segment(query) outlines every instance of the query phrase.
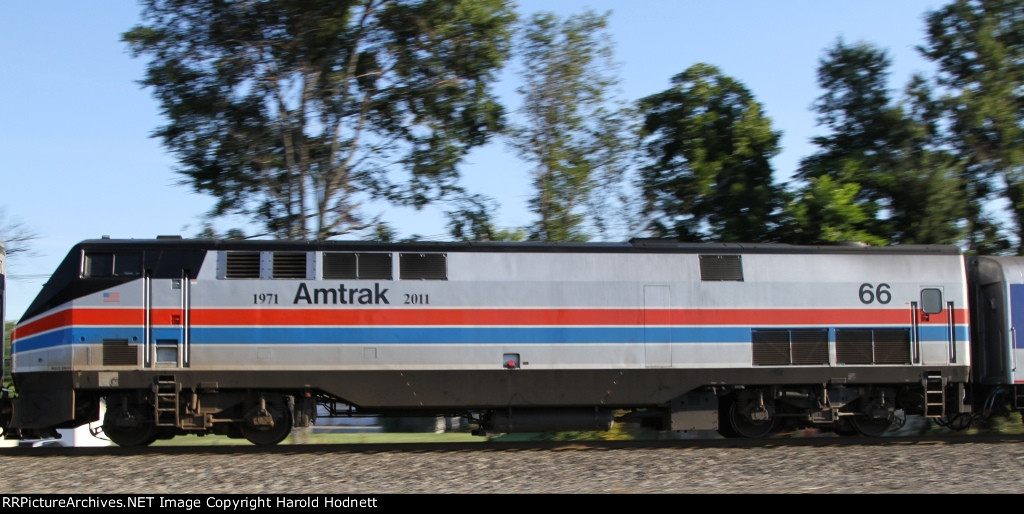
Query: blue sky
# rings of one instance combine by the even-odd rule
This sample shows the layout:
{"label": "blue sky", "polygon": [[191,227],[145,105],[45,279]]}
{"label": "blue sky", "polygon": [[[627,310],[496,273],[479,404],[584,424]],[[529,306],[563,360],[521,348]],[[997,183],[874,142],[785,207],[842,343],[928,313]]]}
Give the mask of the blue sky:
{"label": "blue sky", "polygon": [[[80,240],[107,235],[117,238],[146,238],[166,234],[194,235],[213,200],[178,184],[174,160],[149,133],[164,122],[151,92],[138,87],[146,62],[130,57],[119,35],[140,21],[141,7],[133,0],[37,0],[30,2],[0,1],[0,205],[8,221],[18,219],[40,236],[34,243],[35,255],[8,262],[7,318],[18,319],[70,247]],[[821,133],[810,106],[821,93],[814,78],[819,59],[840,37],[849,42],[865,41],[887,50],[893,62],[891,87],[900,91],[912,73],[933,70],[913,47],[924,42],[924,14],[946,4],[938,0],[718,0],[713,2],[693,0],[519,0],[521,15],[547,9],[565,15],[589,8],[599,13],[611,11],[610,28],[615,45],[615,60],[620,63],[621,98],[630,101],[667,89],[671,77],[698,62],[709,62],[746,85],[764,107],[776,130],[783,131],[783,152],[773,162],[780,181],[789,176],[801,158],[815,151],[808,139]],[[462,170],[465,188],[497,199],[501,206],[497,223],[505,227],[525,226],[533,220],[525,205],[530,193],[529,167],[500,142],[472,153]],[[439,236],[447,231],[440,208],[415,213],[391,208],[382,214],[403,235]],[[512,67],[498,89],[512,108],[519,102],[514,93],[516,76]]]}

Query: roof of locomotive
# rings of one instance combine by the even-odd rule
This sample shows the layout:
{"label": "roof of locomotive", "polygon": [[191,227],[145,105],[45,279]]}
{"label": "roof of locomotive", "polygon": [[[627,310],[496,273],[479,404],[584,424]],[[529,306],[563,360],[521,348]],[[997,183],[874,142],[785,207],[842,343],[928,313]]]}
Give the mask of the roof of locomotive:
{"label": "roof of locomotive", "polygon": [[860,253],[961,255],[961,249],[952,245],[898,245],[881,247],[858,244],[794,245],[778,243],[694,243],[663,239],[632,239],[628,242],[612,243],[515,242],[388,242],[331,240],[321,241],[187,239],[165,236],[154,239],[93,239],[80,242],[74,249],[121,248],[164,250],[170,249],[260,251],[381,251],[432,252],[553,252],[586,253],[674,253],[693,254],[715,252],[779,254],[834,253]]}
{"label": "roof of locomotive", "polygon": [[808,246],[756,243],[687,243],[661,239],[634,239],[624,243],[472,242],[417,242],[387,243],[363,241],[302,241],[185,239],[175,236],[164,236],[153,239],[115,239],[105,238],[82,241],[73,247],[23,315],[23,321],[84,293],[115,285],[110,279],[94,279],[88,284],[77,283],[81,270],[81,254],[86,251],[118,251],[141,252],[146,256],[147,266],[152,265],[155,278],[180,277],[183,269],[195,274],[207,251],[269,251],[408,252],[431,253],[475,252],[486,253],[504,252],[515,253],[594,253],[621,254],[630,253],[707,254],[711,253],[799,255],[820,254],[873,255],[961,255],[960,248],[948,245],[905,245],[882,247],[845,244]]}

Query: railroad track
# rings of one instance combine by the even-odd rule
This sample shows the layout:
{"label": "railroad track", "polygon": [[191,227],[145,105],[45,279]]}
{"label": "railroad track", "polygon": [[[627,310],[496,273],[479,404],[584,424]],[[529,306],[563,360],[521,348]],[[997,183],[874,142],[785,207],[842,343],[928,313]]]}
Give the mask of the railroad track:
{"label": "railroad track", "polygon": [[85,456],[176,455],[203,454],[214,455],[269,454],[379,453],[384,452],[406,453],[411,452],[492,452],[533,450],[556,451],[576,451],[630,449],[745,448],[848,446],[870,446],[960,444],[1005,444],[1024,443],[1024,434],[981,433],[977,434],[945,434],[925,436],[853,437],[838,437],[830,435],[798,437],[785,436],[757,439],[744,439],[708,438],[605,440],[447,442],[329,444],[284,444],[273,446],[256,446],[243,443],[236,445],[210,445],[197,438],[195,445],[154,446],[125,448],[115,446],[99,447],[0,447],[0,456],[31,456],[50,455]]}
{"label": "railroad track", "polygon": [[0,494],[122,493],[127,494],[258,494],[559,493],[615,494],[688,493],[1003,493],[1024,490],[1024,438],[994,434],[988,435],[917,438],[781,438],[758,440],[593,441],[583,442],[348,445],[289,445],[266,448],[249,446],[117,448],[33,448],[0,450],[0,469],[6,470]]}

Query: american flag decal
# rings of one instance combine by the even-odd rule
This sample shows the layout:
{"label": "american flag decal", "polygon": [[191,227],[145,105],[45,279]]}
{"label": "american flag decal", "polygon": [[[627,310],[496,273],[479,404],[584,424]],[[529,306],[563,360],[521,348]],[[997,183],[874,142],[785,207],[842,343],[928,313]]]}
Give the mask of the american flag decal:
{"label": "american flag decal", "polygon": [[120,293],[116,292],[108,292],[103,294],[103,302],[120,302]]}

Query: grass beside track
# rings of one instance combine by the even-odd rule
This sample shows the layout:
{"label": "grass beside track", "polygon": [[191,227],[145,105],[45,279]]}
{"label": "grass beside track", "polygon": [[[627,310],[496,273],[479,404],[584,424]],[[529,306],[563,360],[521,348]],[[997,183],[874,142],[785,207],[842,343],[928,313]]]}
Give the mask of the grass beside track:
{"label": "grass beside track", "polygon": [[[476,436],[466,432],[435,433],[429,432],[362,432],[328,433],[296,430],[280,444],[363,444],[416,443],[457,443],[499,441],[505,442],[526,441],[559,441],[613,439],[623,440],[628,439],[644,440],[673,439],[681,436],[638,430],[627,430],[618,424],[610,432],[562,432],[554,434],[506,434],[494,437]],[[970,428],[962,432],[966,435],[983,434],[1024,435],[1024,426],[1020,413],[1014,413],[1007,417],[992,418],[983,426]],[[152,446],[201,446],[252,445],[247,440],[215,435],[198,436],[186,435],[157,441]],[[954,432],[920,419],[904,428],[888,434],[895,436],[917,436],[949,434]],[[778,434],[773,437],[815,437],[819,435],[813,430]],[[688,434],[692,437],[717,437],[713,431]]]}
{"label": "grass beside track", "polygon": [[[323,433],[301,434],[294,432],[280,444],[284,445],[293,444],[375,444],[398,443],[415,443],[486,442],[490,438],[463,433],[345,433],[341,434]],[[217,435],[196,436],[192,435],[186,435],[167,440],[158,440],[151,446],[208,446],[237,445],[250,446],[253,444],[244,439],[235,439]]]}

